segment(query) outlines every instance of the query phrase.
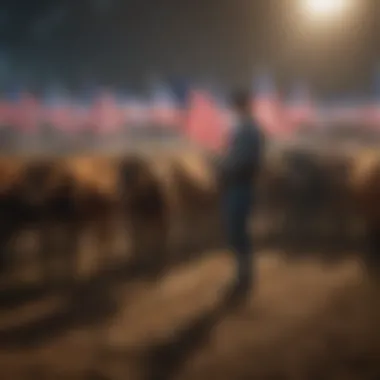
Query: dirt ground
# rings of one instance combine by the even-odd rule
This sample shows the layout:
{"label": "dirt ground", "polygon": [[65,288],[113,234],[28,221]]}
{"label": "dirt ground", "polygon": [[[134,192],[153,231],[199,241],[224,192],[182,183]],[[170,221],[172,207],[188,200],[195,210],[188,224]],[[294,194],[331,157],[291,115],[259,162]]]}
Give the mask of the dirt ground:
{"label": "dirt ground", "polygon": [[247,299],[238,304],[229,304],[223,295],[234,275],[233,259],[225,252],[209,252],[202,257],[168,270],[160,280],[153,282],[128,272],[127,268],[119,266],[108,276],[81,282],[70,290],[55,292],[41,288],[33,281],[20,278],[0,287],[0,376],[1,380],[67,379],[108,380],[135,379],[158,380],[169,379],[188,380],[234,379],[380,379],[380,344],[376,303],[379,293],[367,283],[362,266],[358,260],[350,256],[333,264],[323,263],[312,258],[290,261],[275,251],[261,251],[256,254],[255,270],[257,274],[256,283]]}

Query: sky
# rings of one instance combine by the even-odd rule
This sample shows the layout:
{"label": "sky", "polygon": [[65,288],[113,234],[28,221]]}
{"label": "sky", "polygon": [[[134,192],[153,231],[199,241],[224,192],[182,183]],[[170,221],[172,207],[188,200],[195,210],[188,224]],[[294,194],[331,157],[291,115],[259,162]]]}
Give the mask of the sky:
{"label": "sky", "polygon": [[11,71],[6,77],[28,82],[33,86],[40,86],[50,81],[62,81],[71,86],[85,85],[97,81],[104,85],[128,86],[133,89],[142,89],[152,77],[182,77],[196,83],[209,84],[226,90],[249,85],[255,72],[265,67],[273,71],[280,86],[285,88],[294,80],[305,79],[316,93],[327,94],[352,91],[365,93],[369,91],[375,67],[380,60],[380,2],[367,0],[355,0],[361,5],[351,14],[326,23],[308,20],[299,13],[299,0],[76,0],[2,0],[0,7],[0,67],[9,66]]}

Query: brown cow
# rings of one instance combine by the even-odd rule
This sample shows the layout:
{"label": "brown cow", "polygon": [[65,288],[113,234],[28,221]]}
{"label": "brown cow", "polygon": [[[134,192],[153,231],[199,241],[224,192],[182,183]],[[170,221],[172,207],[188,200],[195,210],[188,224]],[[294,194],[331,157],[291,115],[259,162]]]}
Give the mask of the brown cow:
{"label": "brown cow", "polygon": [[287,211],[286,206],[288,201],[286,192],[288,177],[288,169],[283,157],[283,152],[275,152],[267,156],[260,174],[257,184],[255,198],[255,205],[256,211],[259,217],[256,219],[260,234],[266,237],[280,236],[283,230]]}
{"label": "brown cow", "polygon": [[[186,154],[177,155],[172,157],[171,166],[172,187],[171,191],[176,202],[176,214],[173,220],[178,220],[177,228],[180,224],[185,232],[186,248],[201,250],[212,244],[212,245],[221,244],[223,239],[221,206],[221,190],[219,186],[217,168],[212,160],[201,153],[195,152],[190,152]],[[184,235],[182,231],[179,235]]]}
{"label": "brown cow", "polygon": [[6,263],[10,257],[9,246],[12,240],[16,235],[19,229],[22,216],[24,212],[17,198],[16,189],[20,187],[23,160],[10,157],[1,157],[0,160],[0,270],[3,271],[6,269]]}
{"label": "brown cow", "polygon": [[24,163],[21,175],[21,179],[15,192],[19,204],[22,210],[21,214],[17,216],[23,224],[38,230],[40,239],[40,247],[41,261],[45,278],[48,280],[53,274],[51,263],[52,257],[59,254],[59,246],[54,239],[55,228],[57,223],[61,223],[66,219],[71,207],[67,178],[61,178],[58,174],[59,163],[54,160],[49,158],[44,159],[32,159]]}
{"label": "brown cow", "polygon": [[380,193],[380,156],[378,152],[374,151],[365,151],[355,157],[351,179],[353,194],[356,205],[365,225],[366,236],[368,240],[368,254],[367,263],[369,273],[379,277],[380,261],[380,205],[378,200]]}
{"label": "brown cow", "polygon": [[[181,154],[172,153],[154,157],[144,156],[133,156],[125,157],[121,164],[123,198],[125,214],[129,219],[133,244],[133,250],[138,257],[151,261],[153,257],[158,261],[170,252],[169,242],[174,245],[176,250],[200,245],[204,248],[204,240],[211,241],[210,236],[215,227],[221,220],[220,216],[219,191],[213,166],[203,154],[191,152],[181,152]],[[220,228],[216,228],[217,235],[220,239]]]}
{"label": "brown cow", "polygon": [[96,240],[96,248],[100,259],[93,261],[98,261],[98,265],[103,268],[107,265],[110,249],[110,243],[114,234],[114,229],[117,216],[117,212],[120,200],[118,196],[118,177],[116,161],[110,158],[95,156],[75,156],[61,160],[57,169],[57,176],[65,181],[70,208],[66,214],[62,214],[66,232],[69,237],[67,240],[66,255],[72,259],[67,262],[71,268],[68,273],[75,271],[77,255],[80,250],[80,239],[86,231],[92,232]]}
{"label": "brown cow", "polygon": [[351,243],[357,238],[355,209],[353,203],[352,194],[350,190],[350,179],[352,164],[352,160],[343,153],[327,155],[321,162],[321,169],[323,173],[322,179],[326,182],[323,187],[324,193],[324,202],[321,207],[324,224],[330,223],[330,227],[332,227],[332,238],[337,238],[337,241]]}
{"label": "brown cow", "polygon": [[178,156],[173,159],[172,166],[172,170],[173,180],[181,200],[182,207],[185,214],[184,217],[198,217],[200,212],[203,216],[208,212],[215,211],[215,206],[218,206],[220,192],[218,186],[217,177],[213,167],[205,158],[198,154]]}
{"label": "brown cow", "polygon": [[121,201],[121,209],[129,225],[131,242],[131,249],[135,259],[138,263],[151,268],[154,274],[159,274],[163,269],[168,254],[169,244],[170,216],[167,194],[161,180],[155,171],[149,159],[138,155],[123,157],[118,164],[119,176],[119,194]]}
{"label": "brown cow", "polygon": [[[62,176],[58,169],[59,165],[58,160],[53,160],[49,158],[41,159],[36,158],[18,162],[17,176],[16,180],[7,182],[11,185],[7,193],[3,193],[2,202],[0,206],[0,212],[3,226],[1,227],[2,236],[1,246],[5,247],[22,229],[29,228],[33,228],[39,231],[40,241],[41,259],[46,277],[50,277],[52,273],[50,266],[51,256],[58,253],[58,246],[53,240],[53,230],[57,223],[61,224],[69,219],[72,213],[72,201],[70,191],[70,184],[67,176]],[[67,255],[63,256],[68,259]]]}
{"label": "brown cow", "polygon": [[280,160],[273,158],[267,162],[263,175],[264,182],[261,187],[261,199],[265,200],[267,212],[269,209],[272,221],[278,223],[284,238],[307,236],[306,242],[310,242],[310,238],[317,238],[319,242],[322,236],[342,239],[346,237],[349,231],[351,221],[349,211],[350,201],[348,196],[349,160],[342,154],[332,154],[328,152],[314,152],[310,150],[292,150],[281,153]]}
{"label": "brown cow", "polygon": [[[111,230],[111,217],[113,217],[117,202],[117,184],[116,167],[111,160],[97,157],[73,157],[64,159],[33,159],[18,164],[3,160],[0,164],[0,178],[4,179],[1,183],[0,213],[2,225],[0,242],[3,248],[21,228],[32,226],[40,230],[41,244],[41,257],[46,278],[52,276],[51,265],[51,259],[58,254],[63,261],[65,268],[65,275],[67,279],[72,279],[75,274],[80,238],[85,229],[94,228],[98,239],[98,247],[100,251],[105,251],[110,238]],[[60,243],[56,240],[57,233],[61,234],[62,239]],[[103,258],[107,255],[102,252]]]}

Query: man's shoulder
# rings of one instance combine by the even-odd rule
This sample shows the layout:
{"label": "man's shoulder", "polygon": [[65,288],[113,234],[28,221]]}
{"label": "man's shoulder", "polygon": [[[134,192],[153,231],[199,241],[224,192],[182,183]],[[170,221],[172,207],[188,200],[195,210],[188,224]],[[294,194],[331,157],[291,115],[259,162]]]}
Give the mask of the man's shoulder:
{"label": "man's shoulder", "polygon": [[254,118],[251,119],[243,121],[245,122],[240,122],[236,124],[235,124],[234,128],[231,128],[230,133],[231,136],[238,137],[240,136],[246,138],[260,137],[264,134],[263,133],[259,124]]}
{"label": "man's shoulder", "polygon": [[253,120],[249,122],[249,125],[247,125],[247,128],[244,128],[244,133],[246,136],[250,136],[256,138],[260,137],[262,133],[261,129],[258,123],[254,120]]}
{"label": "man's shoulder", "polygon": [[257,137],[261,139],[265,138],[265,133],[260,124],[254,119],[253,118],[251,128],[252,134],[253,134]]}
{"label": "man's shoulder", "polygon": [[262,131],[260,122],[255,118],[252,118],[250,121],[251,125],[251,129],[255,129],[253,130],[260,132]]}

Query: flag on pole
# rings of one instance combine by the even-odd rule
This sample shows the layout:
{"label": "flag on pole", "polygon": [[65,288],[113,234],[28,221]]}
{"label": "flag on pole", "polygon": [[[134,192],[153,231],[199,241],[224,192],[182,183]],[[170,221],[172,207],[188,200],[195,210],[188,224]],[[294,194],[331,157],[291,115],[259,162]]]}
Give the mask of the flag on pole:
{"label": "flag on pole", "polygon": [[152,124],[162,127],[175,127],[178,123],[178,105],[174,94],[168,86],[162,83],[156,83],[153,87],[152,91],[150,109],[150,120]]}
{"label": "flag on pole", "polygon": [[169,82],[171,86],[172,92],[177,100],[177,104],[180,109],[184,109],[187,107],[188,103],[188,98],[190,89],[188,80],[184,78],[180,78],[176,77],[177,78],[172,78]]}
{"label": "flag on pole", "polygon": [[339,124],[341,129],[343,128],[354,127],[356,128],[359,124],[362,126],[369,126],[372,115],[372,106],[365,101],[361,96],[349,96],[343,98],[335,99],[331,106],[329,114],[329,122]]}
{"label": "flag on pole", "polygon": [[120,126],[125,128],[128,123],[127,118],[126,106],[130,95],[128,91],[126,90],[118,90],[115,96],[116,102],[120,117]]}
{"label": "flag on pole", "polygon": [[114,95],[109,91],[103,90],[95,100],[91,108],[91,114],[92,124],[96,126],[95,128],[97,132],[103,135],[106,134],[110,134],[114,133],[118,131],[122,124],[123,120],[122,110],[119,108],[118,103]]}
{"label": "flag on pole", "polygon": [[224,147],[227,130],[227,126],[221,112],[212,96],[207,92],[200,90],[193,90],[190,94],[189,108],[186,119],[185,128],[185,134],[189,139],[189,140],[210,151],[220,151]]}
{"label": "flag on pole", "polygon": [[67,133],[71,133],[75,132],[76,125],[75,124],[75,119],[73,116],[72,102],[67,92],[62,88],[55,86],[50,86],[44,95],[44,99],[43,122],[48,125],[62,132]]}
{"label": "flag on pole", "polygon": [[21,132],[26,133],[35,133],[38,131],[41,121],[42,114],[42,110],[40,102],[38,98],[31,93],[27,91],[22,91],[20,95],[19,101],[17,104],[17,109],[18,113],[17,118],[17,126]]}
{"label": "flag on pole", "polygon": [[140,127],[148,123],[148,104],[142,99],[129,93],[125,93],[119,97],[119,105],[121,112],[121,117],[125,126],[128,128]]}
{"label": "flag on pole", "polygon": [[303,125],[313,123],[315,116],[315,111],[307,85],[302,81],[298,81],[294,86],[289,99],[286,105],[286,112],[288,120],[291,126],[292,130],[296,130]]}
{"label": "flag on pole", "polygon": [[267,132],[272,135],[277,136],[287,133],[288,125],[286,118],[286,114],[283,109],[273,80],[269,73],[263,73],[257,77],[253,84],[254,101],[253,102],[253,112],[254,116]]}
{"label": "flag on pole", "polygon": [[225,96],[219,91],[217,94],[213,93],[217,108],[219,109],[223,122],[223,124],[228,130],[234,127],[235,123],[235,117],[234,113],[229,104]]}
{"label": "flag on pole", "polygon": [[96,100],[100,93],[97,85],[90,83],[86,84],[77,96],[73,108],[73,116],[75,120],[75,128],[78,133],[83,134],[88,134],[95,135],[98,131],[98,127],[97,112],[94,106]]}
{"label": "flag on pole", "polygon": [[72,99],[72,103],[70,108],[70,112],[72,121],[72,132],[76,134],[80,134],[91,129],[90,124],[91,124],[90,113],[90,106],[87,101],[77,95],[76,97]]}

